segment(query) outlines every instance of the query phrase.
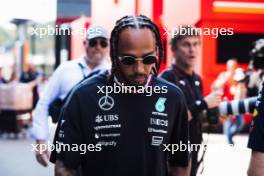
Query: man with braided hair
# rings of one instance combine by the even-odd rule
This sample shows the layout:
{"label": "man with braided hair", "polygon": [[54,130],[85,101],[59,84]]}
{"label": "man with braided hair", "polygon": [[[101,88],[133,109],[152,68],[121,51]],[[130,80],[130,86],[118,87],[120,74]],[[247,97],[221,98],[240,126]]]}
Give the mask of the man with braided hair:
{"label": "man with braided hair", "polygon": [[[171,144],[180,144],[188,146],[188,132],[187,111],[183,94],[179,88],[161,79],[157,78],[157,73],[162,59],[163,53],[160,34],[156,25],[147,17],[141,15],[139,16],[126,16],[117,21],[115,26],[111,34],[110,45],[110,54],[112,62],[112,66],[111,73],[100,74],[83,82],[72,94],[64,109],[62,116],[63,122],[61,129],[60,141],[65,145],[82,144],[88,145],[95,144],[94,150],[90,150],[83,154],[78,151],[61,151],[57,154],[55,170],[55,174],[58,176],[72,175],[77,167],[81,165],[82,169],[83,175],[100,176],[183,176],[187,176],[187,167],[189,159],[188,147],[176,150],[176,145],[172,152],[170,148]],[[125,94],[99,91],[106,86],[121,86],[135,86],[136,89]],[[152,96],[147,96],[145,92],[140,92],[139,87],[152,87],[156,90],[166,87],[166,91],[153,93]]]}

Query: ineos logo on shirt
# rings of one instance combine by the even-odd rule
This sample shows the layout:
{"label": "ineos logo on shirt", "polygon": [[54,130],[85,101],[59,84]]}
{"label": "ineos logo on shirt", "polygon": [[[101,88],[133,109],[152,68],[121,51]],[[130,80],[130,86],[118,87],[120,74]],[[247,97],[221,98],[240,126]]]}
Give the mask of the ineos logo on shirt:
{"label": "ineos logo on shirt", "polygon": [[150,119],[150,124],[152,124],[160,126],[168,126],[168,120],[157,119],[151,118]]}
{"label": "ineos logo on shirt", "polygon": [[110,96],[106,95],[106,96],[101,97],[98,102],[99,107],[103,110],[107,111],[113,108],[114,106],[114,99]]}

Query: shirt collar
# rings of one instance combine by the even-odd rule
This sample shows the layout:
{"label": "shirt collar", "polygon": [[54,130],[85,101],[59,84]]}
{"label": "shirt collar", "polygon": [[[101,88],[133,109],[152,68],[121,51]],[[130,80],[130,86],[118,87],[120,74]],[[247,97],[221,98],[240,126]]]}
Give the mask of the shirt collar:
{"label": "shirt collar", "polygon": [[103,60],[101,64],[100,64],[94,68],[92,69],[87,65],[85,57],[86,57],[88,56],[84,56],[84,55],[78,59],[78,63],[80,63],[86,70],[91,71],[101,70],[103,71],[109,69],[109,64],[107,64],[107,63],[104,58],[104,60]]}
{"label": "shirt collar", "polygon": [[193,72],[192,71],[192,75],[190,75],[186,73],[179,67],[175,64],[173,64],[174,71],[175,71],[180,74],[177,75],[180,76],[182,78],[194,78],[195,77],[195,73]]}

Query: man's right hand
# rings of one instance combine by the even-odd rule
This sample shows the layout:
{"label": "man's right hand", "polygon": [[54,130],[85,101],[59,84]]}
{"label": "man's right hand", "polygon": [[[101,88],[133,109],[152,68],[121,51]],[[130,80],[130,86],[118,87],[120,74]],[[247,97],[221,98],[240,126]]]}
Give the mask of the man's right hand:
{"label": "man's right hand", "polygon": [[222,92],[220,91],[215,91],[211,93],[204,98],[205,102],[206,102],[209,109],[214,108],[218,106],[219,106],[219,105],[221,101]]}
{"label": "man's right hand", "polygon": [[[36,140],[37,147],[37,151],[35,151],[36,153],[36,158],[37,160],[42,166],[47,167],[48,165],[49,158],[49,154],[48,147],[45,140]],[[43,146],[46,145],[45,147],[40,147]]]}

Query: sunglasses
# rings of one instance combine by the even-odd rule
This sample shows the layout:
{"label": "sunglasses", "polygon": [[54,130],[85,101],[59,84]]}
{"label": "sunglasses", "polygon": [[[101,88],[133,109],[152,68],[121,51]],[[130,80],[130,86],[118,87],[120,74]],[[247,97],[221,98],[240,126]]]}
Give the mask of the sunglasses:
{"label": "sunglasses", "polygon": [[96,47],[98,43],[100,44],[102,48],[106,48],[108,45],[107,41],[105,40],[107,39],[92,39],[90,40],[89,41],[89,46],[92,47]]}
{"label": "sunglasses", "polygon": [[131,56],[119,56],[119,59],[122,64],[127,65],[132,65],[136,63],[136,61],[141,61],[144,63],[142,64],[149,65],[153,64],[157,62],[157,56],[155,55],[149,55],[147,56],[146,56],[142,58],[138,58]]}

